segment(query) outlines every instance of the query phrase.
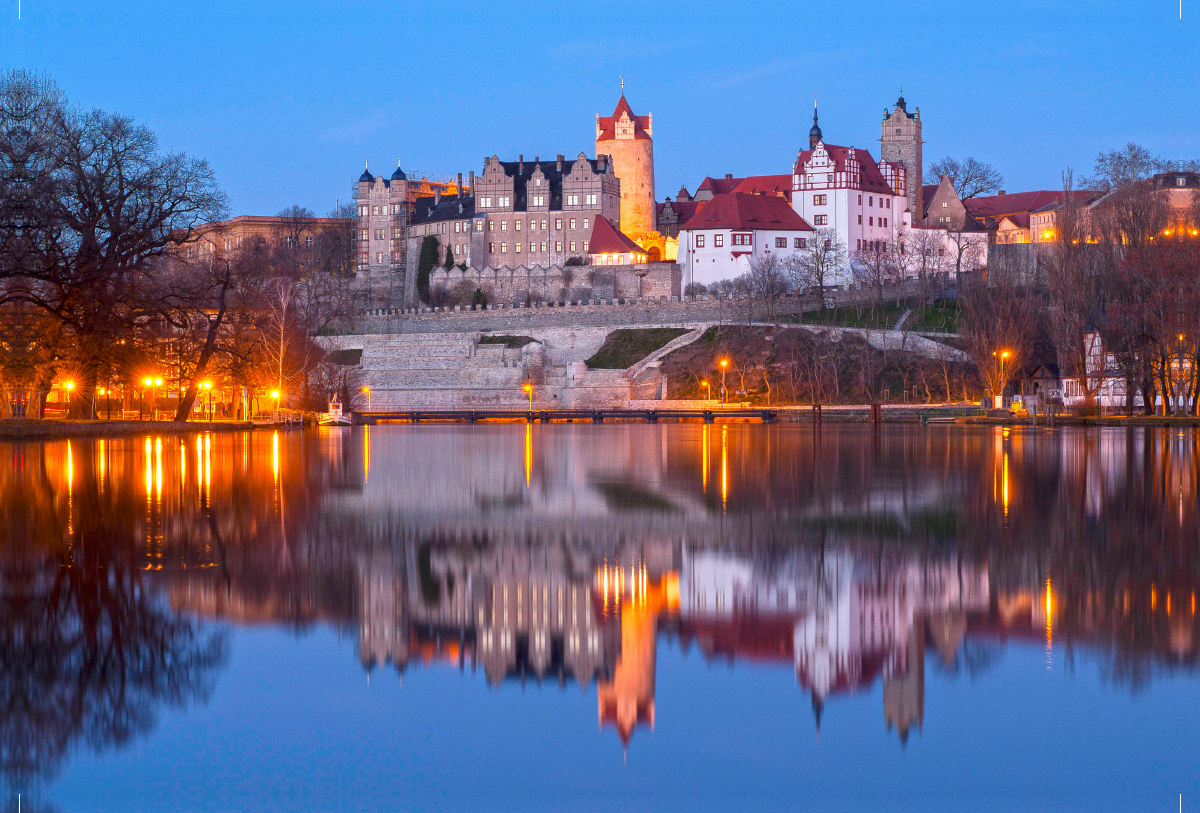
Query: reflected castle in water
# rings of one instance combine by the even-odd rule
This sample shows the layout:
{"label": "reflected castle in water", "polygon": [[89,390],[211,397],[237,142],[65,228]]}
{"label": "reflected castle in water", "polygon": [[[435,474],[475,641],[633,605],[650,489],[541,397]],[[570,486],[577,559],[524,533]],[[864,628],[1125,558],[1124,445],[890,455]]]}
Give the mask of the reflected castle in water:
{"label": "reflected castle in water", "polygon": [[[1112,680],[1138,687],[1160,671],[1197,667],[1195,592],[1200,581],[1197,436],[1159,431],[1048,432],[892,427],[876,433],[852,427],[669,426],[413,427],[11,445],[0,459],[0,501],[7,526],[0,547],[0,641],[15,654],[0,661],[13,702],[0,725],[7,778],[20,783],[60,762],[79,742],[120,742],[152,728],[155,705],[202,702],[224,660],[223,643],[204,618],[301,627],[324,623],[355,633],[365,668],[452,665],[480,670],[491,685],[514,681],[595,686],[598,718],[627,742],[638,725],[653,726],[659,646],[695,647],[709,660],[789,664],[816,714],[837,696],[882,685],[883,721],[904,740],[924,723],[926,665],[976,674],[1005,642],[1020,640],[1044,646],[1049,669],[1075,648],[1091,653]],[[136,649],[127,662],[151,665],[166,640],[180,672],[138,672],[114,715],[60,721],[45,731],[42,705],[71,692],[86,700],[103,685],[75,667],[92,649],[64,650],[62,600],[81,626]],[[32,684],[19,651],[60,654],[70,668],[41,670]],[[113,593],[108,604],[85,601],[98,591]]]}

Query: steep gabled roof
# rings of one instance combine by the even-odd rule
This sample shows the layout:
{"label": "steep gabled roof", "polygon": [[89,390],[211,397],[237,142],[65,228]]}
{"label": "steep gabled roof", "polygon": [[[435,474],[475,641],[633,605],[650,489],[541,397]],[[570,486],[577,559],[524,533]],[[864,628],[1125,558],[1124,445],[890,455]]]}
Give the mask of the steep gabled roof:
{"label": "steep gabled roof", "polygon": [[[821,143],[833,162],[837,172],[846,171],[846,160],[851,150],[853,150],[859,168],[860,186],[861,191],[895,195],[896,194],[885,179],[870,152],[866,149],[827,144]],[[799,153],[793,168],[795,174],[799,174],[805,164],[811,160],[813,150],[804,150]]]}
{"label": "steep gabled roof", "polygon": [[656,204],[656,213],[660,215],[668,202],[678,215],[679,220],[678,222],[682,224],[695,215],[699,208],[704,205],[707,201],[671,200]]}
{"label": "steep gabled roof", "polygon": [[705,204],[694,216],[681,226],[681,230],[708,230],[715,229],[813,231],[812,227],[792,209],[791,205],[783,198],[775,196],[739,194],[725,194],[716,196]]}
{"label": "steep gabled roof", "polygon": [[734,193],[768,195],[781,196],[789,200],[791,199],[793,180],[790,174],[774,175],[750,176],[743,179],[730,191]]}
{"label": "steep gabled roof", "polygon": [[414,225],[434,222],[469,219],[475,215],[475,198],[473,194],[458,195],[426,196],[420,197],[414,202],[410,223]]}
{"label": "steep gabled roof", "polygon": [[638,116],[634,114],[623,93],[614,110],[612,115],[606,117],[597,115],[597,124],[598,132],[596,141],[615,139],[615,124],[621,117],[623,113],[628,115],[634,125],[634,139],[650,139],[651,116]]}
{"label": "steep gabled roof", "polygon": [[1038,190],[1034,191],[968,198],[962,201],[967,213],[976,218],[990,218],[998,221],[1002,216],[1019,213],[1026,213],[1043,207],[1050,203],[1061,202],[1063,195],[1062,190]]}
{"label": "steep gabled roof", "polygon": [[736,177],[728,174],[723,178],[714,178],[710,176],[706,176],[697,188],[697,196],[703,191],[707,191],[714,195],[732,193],[737,185],[746,180],[744,177]]}
{"label": "steep gabled roof", "polygon": [[588,254],[647,253],[641,247],[609,222],[605,217],[597,216],[594,221],[588,244]]}

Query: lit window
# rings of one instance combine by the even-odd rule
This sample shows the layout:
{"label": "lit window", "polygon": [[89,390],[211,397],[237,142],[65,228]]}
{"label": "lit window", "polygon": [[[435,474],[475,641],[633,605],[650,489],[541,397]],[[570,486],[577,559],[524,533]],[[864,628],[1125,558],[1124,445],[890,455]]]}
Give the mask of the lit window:
{"label": "lit window", "polygon": [[548,222],[546,219],[542,219],[541,222],[541,229],[546,231]]}
{"label": "lit window", "polygon": [[576,227],[576,220],[575,218],[571,218],[569,222],[569,226],[573,231]]}
{"label": "lit window", "polygon": [[586,253],[589,249],[589,241],[583,241],[582,246],[582,250]]}
{"label": "lit window", "polygon": [[588,194],[586,197],[586,203],[589,205],[597,205],[597,200],[598,196],[595,194]]}
{"label": "lit window", "polygon": [[555,241],[555,250],[556,252],[560,252],[564,249],[562,249],[563,244],[562,241]]}
{"label": "lit window", "polygon": [[827,195],[822,194],[818,195],[813,195],[813,204],[818,206],[827,205]]}
{"label": "lit window", "polygon": [[828,225],[828,215],[816,215],[814,218],[814,225],[820,226],[824,226]]}
{"label": "lit window", "polygon": [[807,243],[806,238],[794,238],[794,247],[800,249],[806,248]]}
{"label": "lit window", "polygon": [[714,247],[723,247],[723,239],[724,235],[720,234],[716,234],[718,235],[714,235]]}
{"label": "lit window", "polygon": [[507,221],[502,221],[501,224],[501,231],[507,231]]}
{"label": "lit window", "polygon": [[576,242],[571,240],[569,249],[572,253],[576,251]]}
{"label": "lit window", "polygon": [[494,253],[495,251],[495,243],[493,242],[489,242],[488,247],[489,254],[490,253]]}
{"label": "lit window", "polygon": [[507,253],[507,243],[502,241],[501,246],[501,253]]}
{"label": "lit window", "polygon": [[587,231],[590,227],[590,219],[588,218],[584,218],[583,221],[583,229]]}
{"label": "lit window", "polygon": [[522,243],[518,242],[519,243],[515,243],[514,250],[515,253],[521,253],[522,251]]}
{"label": "lit window", "polygon": [[944,200],[941,204],[941,208],[947,208],[948,204]]}
{"label": "lit window", "polygon": [[514,230],[518,231],[522,230],[522,220],[514,220]]}
{"label": "lit window", "polygon": [[777,237],[775,240],[775,248],[787,248],[787,237]]}
{"label": "lit window", "polygon": [[705,235],[701,234],[696,236],[696,247],[701,248],[705,247]]}
{"label": "lit window", "polygon": [[480,197],[480,206],[484,208],[491,208],[491,197]]}
{"label": "lit window", "polygon": [[555,218],[555,230],[562,230],[562,222],[563,222],[561,218]]}
{"label": "lit window", "polygon": [[498,207],[508,207],[510,204],[510,198],[507,196],[500,196],[498,200]]}
{"label": "lit window", "polygon": [[547,250],[546,247],[547,246],[546,242],[541,242],[540,245],[540,250],[541,252],[545,252]]}
{"label": "lit window", "polygon": [[475,222],[475,232],[483,232],[483,222],[484,221],[480,220]]}

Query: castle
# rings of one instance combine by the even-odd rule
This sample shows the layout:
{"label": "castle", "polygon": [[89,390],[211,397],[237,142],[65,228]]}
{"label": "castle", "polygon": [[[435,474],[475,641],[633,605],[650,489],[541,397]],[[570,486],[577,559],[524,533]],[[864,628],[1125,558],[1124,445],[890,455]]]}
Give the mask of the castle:
{"label": "castle", "polygon": [[[414,306],[428,292],[418,291],[420,255],[428,237],[437,241],[437,267],[446,271],[514,272],[519,276],[546,276],[547,269],[600,264],[622,267],[660,258],[661,248],[653,244],[655,217],[652,117],[635,115],[623,92],[611,116],[596,116],[595,158],[580,151],[574,159],[564,157],[502,160],[496,155],[485,158],[479,177],[472,171],[465,186],[460,173],[455,182],[435,189],[416,189],[399,164],[389,178],[373,175],[366,167],[356,183],[358,268],[363,296],[372,306]],[[613,243],[627,250],[612,251]]]}

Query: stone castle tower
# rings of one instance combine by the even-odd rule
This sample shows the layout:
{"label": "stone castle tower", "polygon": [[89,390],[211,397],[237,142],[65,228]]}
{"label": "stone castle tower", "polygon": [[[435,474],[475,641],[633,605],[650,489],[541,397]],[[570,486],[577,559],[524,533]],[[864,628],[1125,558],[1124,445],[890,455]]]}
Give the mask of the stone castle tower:
{"label": "stone castle tower", "polygon": [[405,240],[409,217],[408,194],[408,179],[398,163],[390,178],[372,175],[366,167],[355,186],[359,256],[357,265],[365,296],[370,303],[369,307],[393,307],[399,300],[400,291],[396,290],[397,285],[413,281],[403,279],[407,263]]}
{"label": "stone castle tower", "polygon": [[905,98],[901,95],[890,113],[885,107],[881,128],[881,160],[904,163],[906,169],[908,202],[912,224],[923,223],[922,185],[923,181],[922,130],[919,107],[912,113],[907,112]]}
{"label": "stone castle tower", "polygon": [[633,239],[637,240],[656,230],[652,115],[638,116],[634,114],[622,92],[621,97],[611,116],[596,115],[596,155],[607,155],[611,157],[616,174],[620,182],[620,230]]}

